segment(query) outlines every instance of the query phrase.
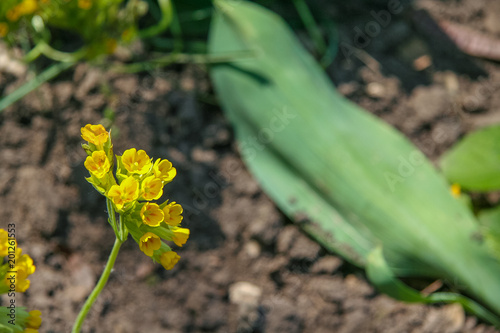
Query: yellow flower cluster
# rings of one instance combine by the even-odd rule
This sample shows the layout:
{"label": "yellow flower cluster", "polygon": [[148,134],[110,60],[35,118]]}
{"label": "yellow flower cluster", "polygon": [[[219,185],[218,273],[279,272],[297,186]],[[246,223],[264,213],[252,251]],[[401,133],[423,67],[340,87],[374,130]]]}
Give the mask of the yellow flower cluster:
{"label": "yellow flower cluster", "polygon": [[36,268],[30,256],[26,254],[22,254],[22,249],[18,247],[15,239],[11,237],[8,237],[8,233],[5,229],[0,229],[0,257],[8,257],[8,261],[3,265],[7,269],[7,273],[3,278],[3,284],[0,288],[0,291],[5,292],[5,287],[9,291],[25,292],[30,287],[30,281],[26,278],[30,275],[34,273]]}
{"label": "yellow flower cluster", "polygon": [[154,163],[144,150],[128,149],[120,156],[116,156],[116,179],[113,173],[114,162],[112,145],[110,135],[102,125],[93,125],[89,124],[81,129],[82,138],[89,142],[83,147],[88,155],[84,163],[91,176],[87,180],[102,194],[109,200],[143,253],[160,263],[167,269],[172,269],[181,257],[161,240],[173,241],[179,247],[186,243],[190,233],[189,229],[180,227],[183,209],[178,203],[166,201],[160,204],[152,201],[159,199],[163,194],[163,186],[172,181],[176,174],[176,170],[168,160],[159,158]]}
{"label": "yellow flower cluster", "polygon": [[18,22],[21,18],[25,17],[29,19],[40,10],[41,6],[42,5],[46,4],[48,0],[2,0],[0,3],[0,38],[6,37],[10,30],[17,30]]}
{"label": "yellow flower cluster", "polygon": [[37,0],[23,0],[22,2],[11,8],[7,11],[6,16],[7,20],[14,22],[18,21],[22,16],[27,16],[32,14],[39,8]]}
{"label": "yellow flower cluster", "polygon": [[[0,286],[0,294],[6,294],[11,300],[14,299],[16,292],[24,292],[30,287],[30,282],[27,278],[34,273],[36,268],[31,257],[27,254],[22,254],[22,249],[18,247],[16,239],[10,233],[11,229],[5,230],[0,228],[0,256],[5,259],[0,267],[0,275],[1,279]],[[0,307],[0,332],[3,327],[12,327],[13,322],[15,328],[27,333],[37,333],[42,321],[41,316],[41,312],[38,310],[27,312],[22,308],[16,308],[15,321],[12,321],[12,312],[9,306]]]}

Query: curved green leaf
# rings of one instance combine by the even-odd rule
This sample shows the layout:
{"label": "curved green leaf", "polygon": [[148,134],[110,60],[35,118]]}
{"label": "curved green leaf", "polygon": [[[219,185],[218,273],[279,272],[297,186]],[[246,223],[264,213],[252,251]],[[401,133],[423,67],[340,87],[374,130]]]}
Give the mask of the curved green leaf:
{"label": "curved green leaf", "polygon": [[457,144],[448,152],[444,156],[441,161],[441,166],[444,174],[451,182],[456,183],[469,190],[486,191],[496,190],[500,189],[500,126],[491,126],[472,133],[468,135]]}
{"label": "curved green leaf", "polygon": [[423,303],[458,303],[462,305],[464,309],[489,322],[500,328],[500,318],[476,302],[466,297],[456,293],[446,292],[439,292],[426,296],[423,295],[416,290],[409,287],[395,277],[383,256],[382,247],[378,247],[369,254],[367,262],[366,270],[368,278],[375,286],[378,290],[396,299],[403,301],[412,303],[416,302]]}
{"label": "curved green leaf", "polygon": [[479,213],[478,218],[481,224],[482,234],[485,239],[486,246],[488,247],[493,255],[500,260],[500,206],[491,209],[483,210]]}
{"label": "curved green leaf", "polygon": [[245,52],[252,52],[255,57],[235,60],[214,66],[210,73],[224,109],[234,126],[243,158],[264,189],[287,215],[328,248],[336,251],[359,265],[364,265],[368,254],[378,244],[383,244],[386,257],[397,276],[412,275],[442,278],[456,283],[500,314],[500,265],[474,236],[478,231],[477,221],[465,206],[450,195],[448,183],[410,142],[391,127],[342,97],[335,89],[318,64],[303,48],[290,30],[278,16],[255,4],[243,1],[217,0],[218,11],[211,30],[209,48],[212,55]]}

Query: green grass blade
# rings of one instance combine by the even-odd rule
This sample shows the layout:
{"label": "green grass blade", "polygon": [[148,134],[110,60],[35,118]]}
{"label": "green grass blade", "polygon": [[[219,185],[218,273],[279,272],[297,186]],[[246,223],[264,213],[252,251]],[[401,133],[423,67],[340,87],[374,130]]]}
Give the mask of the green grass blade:
{"label": "green grass blade", "polygon": [[160,21],[156,25],[152,26],[138,32],[139,38],[150,38],[159,34],[167,29],[172,21],[173,17],[173,13],[172,4],[171,0],[158,0],[158,4],[160,8],[162,15]]}
{"label": "green grass blade", "polygon": [[314,41],[316,50],[321,56],[326,52],[327,48],[326,44],[323,38],[322,33],[320,28],[316,22],[305,0],[292,0],[293,3],[307,31],[313,41]]}
{"label": "green grass blade", "polygon": [[481,191],[500,190],[500,126],[491,126],[469,134],[444,155],[441,161],[441,166],[444,174],[451,182],[456,183],[467,189]]}
{"label": "green grass blade", "polygon": [[24,84],[14,91],[0,100],[0,113],[6,108],[19,100],[32,91],[36,89],[44,83],[59,75],[59,74],[77,64],[73,62],[61,62],[55,64],[51,66],[41,73],[37,75],[34,79]]}

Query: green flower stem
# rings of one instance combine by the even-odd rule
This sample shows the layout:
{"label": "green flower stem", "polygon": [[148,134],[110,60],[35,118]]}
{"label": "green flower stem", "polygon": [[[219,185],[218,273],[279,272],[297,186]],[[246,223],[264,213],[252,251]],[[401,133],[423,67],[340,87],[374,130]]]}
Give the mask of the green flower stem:
{"label": "green flower stem", "polygon": [[45,41],[41,40],[37,44],[24,58],[23,60],[27,62],[32,62],[42,54],[53,60],[61,62],[66,62],[75,63],[85,57],[88,51],[86,47],[82,47],[82,48],[74,52],[69,53],[59,51],[53,48]]}
{"label": "green flower stem", "polygon": [[167,29],[171,22],[173,18],[173,14],[172,3],[170,0],[157,0],[162,14],[162,17],[158,24],[148,28],[144,30],[139,31],[139,37],[143,39],[152,37],[157,35]]}
{"label": "green flower stem", "polygon": [[116,65],[111,67],[111,71],[118,73],[137,73],[167,66],[174,63],[181,64],[193,63],[198,64],[216,64],[225,63],[239,59],[251,58],[255,57],[255,53],[251,51],[237,51],[218,55],[200,54],[172,53],[143,62],[136,62],[131,64],[121,65]]}
{"label": "green flower stem", "polygon": [[84,320],[88,312],[99,295],[103,289],[107,282],[116,259],[120,248],[123,243],[118,237],[115,240],[113,247],[104,270],[97,284],[94,289],[90,295],[87,299],[78,316],[75,321],[72,331],[72,333],[79,333]]}
{"label": "green flower stem", "polygon": [[117,230],[116,214],[113,207],[111,200],[110,201],[107,197],[106,200],[106,204],[108,215],[108,221],[109,223],[112,227],[115,233],[116,237],[120,238],[123,242],[123,238],[119,237],[118,228]]}
{"label": "green flower stem", "polygon": [[41,73],[39,74],[31,80],[24,84],[8,95],[0,99],[0,113],[9,106],[22,98],[26,95],[40,86],[76,64],[72,62],[60,62],[52,65]]}

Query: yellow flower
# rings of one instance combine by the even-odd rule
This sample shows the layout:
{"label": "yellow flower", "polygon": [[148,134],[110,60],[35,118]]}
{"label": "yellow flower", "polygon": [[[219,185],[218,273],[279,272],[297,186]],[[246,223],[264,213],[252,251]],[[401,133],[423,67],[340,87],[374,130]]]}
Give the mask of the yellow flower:
{"label": "yellow flower", "polygon": [[147,202],[149,203],[145,203],[140,212],[140,215],[142,219],[143,223],[153,227],[156,227],[160,225],[164,218],[164,213],[156,203],[151,203]]}
{"label": "yellow flower", "polygon": [[160,262],[165,269],[168,270],[174,268],[175,264],[179,261],[180,257],[176,252],[172,251],[168,251],[163,253],[160,258]]}
{"label": "yellow flower", "polygon": [[78,0],[78,7],[82,9],[87,10],[91,8],[92,6],[92,0]]}
{"label": "yellow flower", "polygon": [[165,223],[172,226],[178,226],[181,222],[183,218],[181,214],[182,214],[183,210],[182,206],[176,203],[176,202],[172,202],[163,208],[164,218]]}
{"label": "yellow flower", "polygon": [[6,36],[9,30],[9,29],[8,25],[4,22],[0,22],[0,37],[2,37],[2,38]]}
{"label": "yellow flower", "polygon": [[15,291],[21,292],[25,292],[29,288],[30,284],[30,280],[27,280],[28,276],[34,273],[36,268],[30,256],[26,254],[22,255],[22,250],[16,251],[15,266],[11,271],[15,273],[8,272],[5,276],[5,283],[10,289],[14,284],[15,288]]}
{"label": "yellow flower", "polygon": [[9,21],[14,22],[18,20],[21,15],[21,14],[19,10],[18,6],[17,6],[8,10],[6,14],[6,17]]}
{"label": "yellow flower", "polygon": [[117,42],[116,40],[111,38],[107,38],[105,41],[105,49],[107,54],[111,54],[115,51],[117,46]]}
{"label": "yellow flower", "polygon": [[29,316],[26,323],[27,328],[36,329],[38,329],[41,325],[42,321],[41,316],[41,311],[37,310],[33,310],[29,312]]}
{"label": "yellow flower", "polygon": [[142,183],[142,197],[146,200],[156,200],[162,196],[163,192],[163,184],[161,180],[153,175],[144,179]]}
{"label": "yellow flower", "polygon": [[95,125],[87,124],[85,127],[81,128],[81,135],[83,139],[97,146],[101,146],[102,145],[108,140],[109,136],[109,134],[101,124]]}
{"label": "yellow flower", "polygon": [[165,182],[170,182],[176,175],[176,169],[173,167],[171,162],[165,159],[161,160],[162,159],[157,159],[154,164],[153,169],[155,176]]}
{"label": "yellow flower", "polygon": [[121,210],[126,203],[132,202],[138,198],[139,194],[139,184],[136,179],[131,176],[122,181],[121,185],[113,185],[108,192],[107,197],[112,200],[118,210]]}
{"label": "yellow flower", "polygon": [[175,227],[171,229],[173,231],[174,235],[172,238],[172,239],[177,246],[182,247],[182,245],[186,243],[187,239],[188,239],[190,234],[190,230],[186,228],[183,228]]}
{"label": "yellow flower", "polygon": [[2,229],[0,229],[0,257],[4,257],[8,255],[9,240],[8,239],[8,233],[6,230]]}
{"label": "yellow flower", "polygon": [[131,172],[129,173],[143,174],[147,173],[150,169],[152,164],[151,160],[144,150],[137,151],[134,147],[130,149],[126,150],[122,156],[122,162],[127,171]]}
{"label": "yellow flower", "polygon": [[155,250],[156,250],[160,249],[161,245],[161,241],[159,237],[153,233],[151,232],[147,232],[147,233],[143,235],[140,239],[139,246],[141,251],[145,253],[148,256],[152,256]]}
{"label": "yellow flower", "polygon": [[38,9],[38,5],[36,0],[25,0],[17,6],[19,9],[20,15],[29,15],[33,13]]}
{"label": "yellow flower", "polygon": [[22,332],[25,333],[39,333],[39,331],[37,329],[27,328]]}
{"label": "yellow flower", "polygon": [[454,184],[450,187],[450,191],[453,197],[458,198],[460,197],[461,193],[461,188],[459,184]]}
{"label": "yellow flower", "polygon": [[88,156],[85,161],[84,164],[88,171],[98,178],[103,178],[108,172],[111,166],[109,161],[104,151],[93,151],[92,156]]}

